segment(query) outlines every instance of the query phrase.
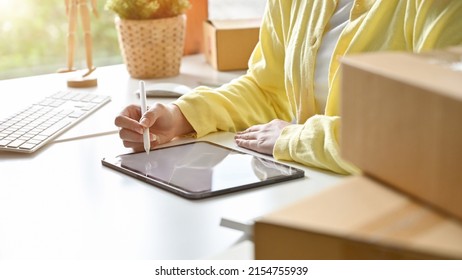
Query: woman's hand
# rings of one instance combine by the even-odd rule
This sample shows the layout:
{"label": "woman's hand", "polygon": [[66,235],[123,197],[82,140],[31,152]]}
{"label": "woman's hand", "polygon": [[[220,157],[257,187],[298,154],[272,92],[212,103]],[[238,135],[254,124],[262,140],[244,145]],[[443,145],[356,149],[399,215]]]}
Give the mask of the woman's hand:
{"label": "woman's hand", "polygon": [[275,144],[283,129],[291,123],[277,119],[276,119],[268,123],[260,125],[255,125],[250,127],[244,131],[238,133],[235,137],[236,144],[241,147],[245,148],[261,153],[265,154],[272,155]]}
{"label": "woman's hand", "polygon": [[151,147],[171,141],[175,137],[193,132],[193,129],[189,123],[185,118],[178,107],[172,104],[166,105],[160,103],[156,103],[141,117],[141,108],[137,105],[128,105],[115,119],[115,125],[120,128],[119,135],[122,140],[125,147],[132,148],[136,151],[140,151],[144,150],[143,145],[143,132],[145,128],[149,128],[150,133]]}

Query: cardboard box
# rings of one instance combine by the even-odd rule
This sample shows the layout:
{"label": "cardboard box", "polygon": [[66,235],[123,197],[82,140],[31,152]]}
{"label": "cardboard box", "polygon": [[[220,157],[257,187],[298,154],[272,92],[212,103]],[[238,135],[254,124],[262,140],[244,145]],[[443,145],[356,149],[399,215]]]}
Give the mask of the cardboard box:
{"label": "cardboard box", "polygon": [[367,175],[385,183],[462,219],[462,48],[453,48],[449,50],[423,54],[387,53],[376,53],[345,57],[342,62],[342,127],[340,143],[343,157],[355,164]]}
{"label": "cardboard box", "polygon": [[211,20],[204,22],[204,52],[207,62],[211,64],[214,68],[221,71],[234,70],[242,70],[248,68],[248,61],[259,39],[259,30],[261,19],[250,19],[248,20]]}
{"label": "cardboard box", "polygon": [[419,204],[402,194],[367,177],[358,176],[347,178],[337,185],[322,192],[285,208],[265,216],[254,224],[255,259],[381,259],[462,259],[462,225],[458,220],[434,211],[424,205]]}

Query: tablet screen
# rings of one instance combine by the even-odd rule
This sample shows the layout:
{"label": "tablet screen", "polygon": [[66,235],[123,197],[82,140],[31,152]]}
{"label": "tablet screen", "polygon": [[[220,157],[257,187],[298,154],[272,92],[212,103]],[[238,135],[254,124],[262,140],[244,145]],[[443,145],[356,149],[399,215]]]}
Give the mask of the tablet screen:
{"label": "tablet screen", "polygon": [[204,141],[196,142],[152,150],[149,154],[143,152],[120,155],[111,159],[107,158],[103,159],[103,164],[157,186],[189,198],[201,198],[224,193],[265,185],[272,183],[303,177],[304,173],[302,170],[273,161]]}

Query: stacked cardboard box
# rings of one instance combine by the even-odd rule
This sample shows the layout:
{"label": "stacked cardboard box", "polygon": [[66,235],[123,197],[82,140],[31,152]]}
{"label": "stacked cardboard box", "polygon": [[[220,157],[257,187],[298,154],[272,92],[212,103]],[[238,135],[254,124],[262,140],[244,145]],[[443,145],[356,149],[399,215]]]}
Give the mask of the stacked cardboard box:
{"label": "stacked cardboard box", "polygon": [[206,61],[216,69],[221,71],[234,70],[243,70],[248,68],[248,61],[259,39],[259,34],[261,19],[245,19],[241,20],[209,20],[204,23],[204,52]]}
{"label": "stacked cardboard box", "polygon": [[368,175],[451,214],[462,219],[462,72],[456,68],[462,64],[462,55],[451,51],[440,51],[431,54],[417,55],[398,53],[372,54],[346,58],[343,62],[343,72],[342,135],[341,144],[344,157],[357,165]]}
{"label": "stacked cardboard box", "polygon": [[315,196],[308,198],[288,207],[265,216],[254,225],[255,259],[462,259],[462,225],[454,219],[438,213],[384,185],[364,176],[350,177],[337,185]]}
{"label": "stacked cardboard box", "polygon": [[350,178],[327,191],[269,215],[256,222],[255,229],[255,257],[259,259],[462,259],[462,48],[454,48],[446,50],[423,54],[391,53],[364,54],[345,58],[342,62],[342,122],[341,145],[343,156],[363,170],[363,175]]}

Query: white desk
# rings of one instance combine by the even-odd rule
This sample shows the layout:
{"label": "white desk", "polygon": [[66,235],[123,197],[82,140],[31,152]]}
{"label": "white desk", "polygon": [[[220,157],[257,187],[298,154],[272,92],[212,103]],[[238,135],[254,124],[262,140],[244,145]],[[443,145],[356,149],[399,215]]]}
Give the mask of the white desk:
{"label": "white desk", "polygon": [[[0,259],[202,259],[219,255],[240,240],[242,233],[219,226],[221,217],[226,217],[249,220],[274,210],[329,186],[342,177],[314,169],[305,168],[307,178],[199,201],[187,200],[102,166],[100,161],[104,156],[126,152],[119,139],[113,124],[114,117],[126,104],[138,101],[134,93],[139,81],[130,78],[123,65],[98,68],[98,88],[89,90],[112,96],[112,101],[103,108],[60,137],[53,143],[30,155],[0,152]],[[53,74],[41,76],[0,81],[0,117],[7,116],[30,103],[65,87],[67,77],[73,74]],[[198,81],[214,83],[228,81],[240,73],[218,73],[205,64],[201,55],[184,58],[180,76],[163,80],[179,82],[194,87]],[[207,136],[208,140],[235,148],[232,133],[218,133]],[[155,81],[150,79],[147,84]]]}

